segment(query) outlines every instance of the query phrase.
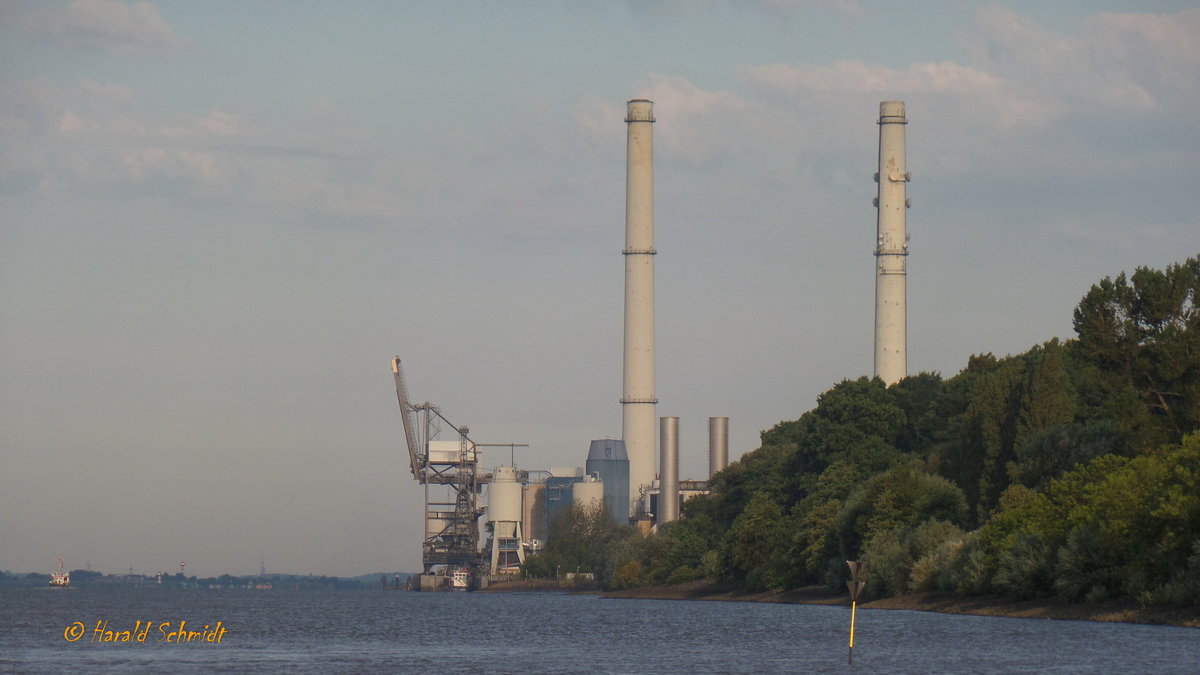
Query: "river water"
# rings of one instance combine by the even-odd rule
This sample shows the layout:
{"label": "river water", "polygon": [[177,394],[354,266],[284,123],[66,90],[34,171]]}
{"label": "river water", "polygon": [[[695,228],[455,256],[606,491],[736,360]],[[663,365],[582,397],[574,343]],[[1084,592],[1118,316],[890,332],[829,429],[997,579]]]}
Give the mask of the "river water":
{"label": "river water", "polygon": [[853,668],[847,666],[850,608],[757,603],[606,599],[595,596],[548,593],[410,593],[390,591],[219,591],[139,589],[0,589],[0,672],[180,672],[623,673],[943,673],[1200,673],[1200,630],[1160,626],[966,616],[890,610],[858,610]]}

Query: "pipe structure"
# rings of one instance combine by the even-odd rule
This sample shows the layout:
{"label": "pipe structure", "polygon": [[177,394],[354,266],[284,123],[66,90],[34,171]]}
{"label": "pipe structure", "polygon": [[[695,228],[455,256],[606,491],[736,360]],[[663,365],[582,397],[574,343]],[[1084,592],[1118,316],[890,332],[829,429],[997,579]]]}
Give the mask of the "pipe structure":
{"label": "pipe structure", "polygon": [[908,254],[908,236],[906,232],[906,211],[909,205],[905,187],[911,178],[906,168],[905,145],[905,105],[903,101],[882,101],[880,105],[879,130],[879,169],[875,176],[879,188],[875,202],[877,209],[876,284],[874,374],[889,386],[906,377],[906,258]]}
{"label": "pipe structure", "polygon": [[654,444],[654,422],[656,415],[654,343],[654,257],[656,253],[653,243],[653,102],[643,99],[632,99],[627,104],[627,193],[626,217],[624,327],[622,421],[622,438],[625,442],[630,466],[630,517],[637,517],[641,490],[651,485],[655,477]]}
{"label": "pipe structure", "polygon": [[728,465],[728,417],[709,417],[709,479]]}
{"label": "pipe structure", "polygon": [[678,469],[679,449],[679,417],[660,417],[660,474],[659,478],[660,490],[656,520],[658,525],[678,520],[679,516],[679,473]]}

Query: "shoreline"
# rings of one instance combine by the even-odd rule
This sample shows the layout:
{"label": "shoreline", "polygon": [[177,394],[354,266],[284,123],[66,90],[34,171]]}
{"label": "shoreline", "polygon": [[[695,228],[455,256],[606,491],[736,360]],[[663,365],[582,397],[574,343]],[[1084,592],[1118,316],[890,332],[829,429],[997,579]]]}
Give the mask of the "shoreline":
{"label": "shoreline", "polygon": [[[948,614],[961,614],[1017,618],[1135,623],[1193,628],[1200,628],[1200,606],[1164,607],[1160,606],[1142,607],[1133,599],[1122,599],[1091,603],[1067,603],[1057,598],[1042,598],[1022,601],[994,595],[990,596],[962,597],[947,593],[927,592],[907,594],[860,603],[858,609],[927,611]],[[783,591],[750,592],[707,581],[698,581],[672,586],[652,586],[605,592],[599,590],[557,584],[552,581],[517,581],[497,583],[483,592],[533,592],[537,591],[591,593],[614,599],[647,599],[774,603],[849,606],[848,594],[832,592],[819,586]]]}

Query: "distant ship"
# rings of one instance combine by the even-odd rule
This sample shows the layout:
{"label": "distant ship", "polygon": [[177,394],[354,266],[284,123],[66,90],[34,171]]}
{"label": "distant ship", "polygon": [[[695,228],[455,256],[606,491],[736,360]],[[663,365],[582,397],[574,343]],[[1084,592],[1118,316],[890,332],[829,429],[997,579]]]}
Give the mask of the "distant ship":
{"label": "distant ship", "polygon": [[70,586],[70,574],[63,571],[63,562],[61,556],[57,556],[57,573],[52,573],[50,577],[49,586],[52,587],[56,587],[65,588]]}

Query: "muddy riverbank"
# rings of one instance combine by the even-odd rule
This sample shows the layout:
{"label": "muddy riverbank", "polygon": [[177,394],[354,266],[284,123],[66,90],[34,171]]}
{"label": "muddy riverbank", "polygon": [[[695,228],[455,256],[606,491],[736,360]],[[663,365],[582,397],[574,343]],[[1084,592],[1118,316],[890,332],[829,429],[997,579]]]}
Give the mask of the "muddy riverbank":
{"label": "muddy riverbank", "polygon": [[[944,593],[915,593],[861,603],[861,609],[930,611],[951,614],[967,614],[1005,617],[1119,622],[1171,625],[1200,628],[1200,607],[1142,607],[1129,598],[1095,603],[1066,603],[1056,598],[1016,601],[1000,596],[961,597]],[[599,589],[556,584],[552,581],[517,581],[492,585],[487,592],[521,592],[544,591],[598,593],[610,598],[625,598],[782,603],[828,605],[849,605],[848,594],[831,592],[821,586],[785,591],[750,592],[705,581],[669,586],[652,586],[600,593]]]}

